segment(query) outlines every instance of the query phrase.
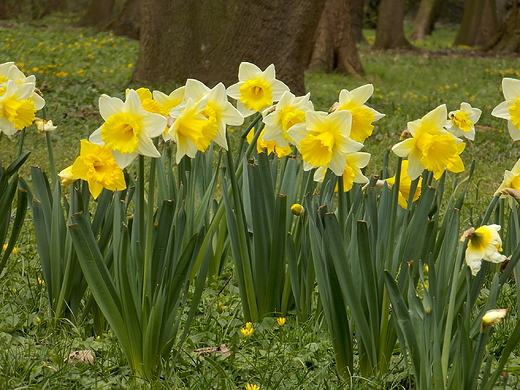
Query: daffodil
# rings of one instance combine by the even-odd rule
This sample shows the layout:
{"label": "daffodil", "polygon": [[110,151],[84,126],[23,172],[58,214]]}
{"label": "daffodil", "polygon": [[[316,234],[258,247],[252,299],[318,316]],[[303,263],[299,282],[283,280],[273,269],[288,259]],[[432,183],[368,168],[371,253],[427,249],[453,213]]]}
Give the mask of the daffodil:
{"label": "daffodil", "polygon": [[488,327],[499,323],[503,321],[509,311],[509,309],[493,309],[486,311],[486,312],[482,318],[481,323],[481,332],[484,332]]}
{"label": "daffodil", "polygon": [[322,112],[309,111],[306,116],[306,122],[293,125],[288,131],[289,136],[293,138],[302,156],[302,158],[307,164],[304,169],[308,170],[314,167],[323,167],[331,169],[338,176],[342,176],[345,168],[346,154],[353,153],[359,151],[364,145],[349,138],[351,127],[351,120],[352,116],[349,111],[337,111],[330,114]]}
{"label": "daffodil", "polygon": [[227,150],[226,129],[226,125],[239,126],[244,122],[244,118],[240,112],[228,101],[225,87],[223,83],[218,83],[215,87],[211,89],[198,80],[192,79],[188,79],[186,83],[186,88],[185,92],[187,100],[190,97],[194,101],[198,101],[202,99],[206,99],[206,105],[201,112],[208,120],[206,126],[215,127],[206,131],[203,130],[203,134],[208,133],[207,142],[215,141],[218,145]]}
{"label": "daffodil", "polygon": [[[182,157],[186,155],[192,159],[198,151],[205,151],[209,145],[208,134],[202,133],[208,130],[208,119],[202,113],[207,103],[207,98],[194,102],[192,98],[188,98],[185,103],[173,109],[170,114],[174,119],[173,123],[168,132],[171,139],[177,144],[176,160],[177,164],[181,161]],[[216,125],[214,130],[216,134]]]}
{"label": "daffodil", "polygon": [[244,337],[249,337],[254,331],[254,330],[253,326],[251,322],[247,322],[244,328],[241,328],[240,331]]}
{"label": "daffodil", "polygon": [[520,139],[520,80],[509,78],[504,78],[502,81],[502,88],[505,99],[506,100],[494,108],[491,114],[496,117],[508,120],[508,129],[511,137],[515,141]]}
{"label": "daffodil", "polygon": [[[341,180],[343,180],[343,190],[346,192],[350,191],[355,183],[362,184],[368,183],[369,179],[362,173],[361,169],[367,166],[371,157],[370,153],[360,152],[355,152],[346,155],[346,160]],[[314,174],[314,181],[322,182],[326,173],[326,167],[319,167]],[[334,190],[338,191],[338,184]]]}
{"label": "daffodil", "polygon": [[[404,159],[401,163],[401,170],[400,175],[399,186],[398,203],[402,208],[407,209],[408,205],[408,200],[410,195],[412,180],[408,174],[408,161]],[[422,177],[419,177],[418,183],[411,202],[415,202],[419,197],[421,192],[422,182]],[[394,175],[393,177],[384,180],[391,186],[394,186],[396,178]]]}
{"label": "daffodil", "polygon": [[6,92],[6,85],[9,80],[13,81],[17,86],[28,84],[32,85],[32,92],[28,98],[28,99],[32,101],[39,111],[45,104],[44,100],[36,91],[35,85],[36,83],[36,77],[33,75],[27,76],[21,71],[18,68],[13,62],[8,62],[0,65],[0,96]]}
{"label": "daffodil", "polygon": [[447,110],[445,105],[441,105],[431,111],[422,118],[408,123],[407,129],[411,137],[395,145],[392,149],[399,157],[408,158],[408,173],[411,179],[415,180],[422,172],[425,169],[434,173],[434,178],[439,179],[445,170],[456,172],[460,172],[464,171],[464,165],[460,156],[465,147],[465,143],[443,128],[447,119]]}
{"label": "daffodil", "polygon": [[61,184],[65,186],[69,185],[73,183],[79,179],[78,177],[72,174],[72,166],[69,166],[61,171],[58,175],[59,176],[61,180]]}
{"label": "daffodil", "polygon": [[472,275],[476,275],[480,271],[482,260],[495,263],[500,263],[506,260],[506,256],[498,253],[502,251],[502,241],[498,231],[502,228],[498,225],[493,224],[491,225],[485,225],[475,229],[472,228],[466,231],[462,237],[461,240],[468,238],[468,242],[465,256],[467,265],[471,268]]}
{"label": "daffodil", "polygon": [[34,100],[31,98],[34,91],[34,84],[28,83],[18,85],[12,80],[8,80],[5,85],[5,91],[0,97],[0,131],[9,136],[13,135],[17,130],[21,130],[26,127],[32,124],[35,118],[36,111],[44,107],[44,100]]}
{"label": "daffodil", "polygon": [[53,121],[49,119],[45,119],[35,118],[34,122],[39,132],[40,133],[44,133],[48,131],[52,131],[56,129],[57,127],[53,125]]}
{"label": "daffodil", "polygon": [[504,194],[504,190],[508,188],[515,190],[520,190],[520,158],[513,167],[511,171],[507,170],[504,173],[504,178],[502,182],[495,193],[495,196],[502,193],[501,197],[504,198],[508,195]]}
{"label": "daffodil", "polygon": [[449,119],[446,124],[446,130],[450,132],[456,136],[463,136],[468,139],[474,140],[475,134],[475,124],[479,119],[481,115],[482,111],[480,109],[471,107],[469,103],[464,102],[460,104],[460,109],[455,111],[451,111],[448,115]]}
{"label": "daffodil", "polygon": [[350,135],[350,138],[359,142],[363,142],[372,134],[374,127],[372,123],[382,118],[385,115],[365,105],[366,101],[372,96],[374,89],[372,84],[368,84],[349,91],[345,89],[340,91],[337,110],[347,110],[351,112],[352,116],[352,127]]}
{"label": "daffodil", "polygon": [[112,152],[108,147],[100,145],[94,144],[86,140],[81,140],[80,156],[74,162],[70,169],[70,174],[80,179],[87,181],[90,193],[95,200],[104,188],[113,191],[123,190],[126,189],[126,184],[122,170],[116,162]]}
{"label": "daffodil", "polygon": [[142,106],[139,96],[135,90],[128,90],[125,102],[118,98],[102,95],[99,99],[99,108],[101,116],[105,120],[104,124],[91,134],[89,140],[93,143],[107,146],[113,153],[118,165],[123,168],[130,164],[138,154],[151,157],[160,157],[160,153],[155,146],[152,139],[162,134],[166,126],[166,118],[162,115],[145,111]]}
{"label": "daffodil", "polygon": [[[275,153],[279,159],[292,153],[292,149],[290,145],[287,144],[285,147],[280,146],[276,141],[265,141],[265,133],[266,129],[263,128],[260,133],[257,139],[256,144],[258,153],[264,153],[264,152],[268,154]],[[253,139],[255,130],[253,127],[246,137],[246,142],[251,143]]]}
{"label": "daffodil", "polygon": [[232,98],[237,100],[237,107],[244,117],[250,116],[256,112],[259,112],[270,106],[281,98],[282,94],[290,89],[284,83],[276,79],[274,64],[270,65],[263,71],[255,65],[247,62],[242,62],[239,67],[239,72],[238,74],[239,82],[228,87],[227,94]]}
{"label": "daffodil", "polygon": [[305,122],[306,114],[309,111],[313,111],[313,104],[310,100],[310,93],[298,98],[290,92],[284,92],[279,101],[272,109],[265,109],[264,114],[263,121],[265,125],[265,131],[262,139],[269,141],[273,141],[281,147],[287,147],[289,142],[293,142],[292,138],[289,136],[288,131],[293,125]]}

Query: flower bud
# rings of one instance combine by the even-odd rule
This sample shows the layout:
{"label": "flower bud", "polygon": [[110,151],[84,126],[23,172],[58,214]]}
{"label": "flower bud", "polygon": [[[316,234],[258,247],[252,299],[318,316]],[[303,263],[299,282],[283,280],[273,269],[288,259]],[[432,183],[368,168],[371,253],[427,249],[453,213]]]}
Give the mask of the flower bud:
{"label": "flower bud", "polygon": [[295,215],[299,216],[303,215],[305,211],[304,207],[300,204],[293,204],[291,207],[291,212]]}
{"label": "flower bud", "polygon": [[490,326],[499,323],[504,319],[507,314],[509,310],[510,309],[494,309],[486,312],[482,318],[481,327],[481,332],[483,332]]}
{"label": "flower bud", "polygon": [[72,174],[72,166],[69,166],[61,171],[58,175],[61,179],[61,182],[63,186],[69,185],[73,183],[79,178]]}

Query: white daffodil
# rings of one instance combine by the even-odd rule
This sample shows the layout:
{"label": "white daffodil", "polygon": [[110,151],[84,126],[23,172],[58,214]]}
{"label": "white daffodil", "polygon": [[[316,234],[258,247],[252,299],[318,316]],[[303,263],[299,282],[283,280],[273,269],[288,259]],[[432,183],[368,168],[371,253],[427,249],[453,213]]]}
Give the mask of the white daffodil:
{"label": "white daffodil", "polygon": [[469,103],[464,102],[460,104],[460,109],[455,111],[451,111],[448,115],[449,119],[445,124],[446,130],[450,132],[456,136],[463,136],[468,139],[474,140],[475,134],[475,124],[479,119],[481,115],[482,111],[480,109],[471,107]]}
{"label": "white daffodil", "polygon": [[502,87],[505,100],[493,109],[491,115],[500,118],[508,120],[508,129],[511,137],[515,141],[520,139],[520,80],[509,78],[504,78],[502,81]]}
{"label": "white daffodil", "polygon": [[343,174],[345,168],[346,154],[353,153],[359,151],[364,145],[349,138],[351,126],[351,113],[348,111],[338,111],[331,113],[308,111],[306,118],[306,122],[293,125],[288,131],[289,136],[294,140],[302,156],[302,159],[308,164],[304,166],[305,171],[315,167],[325,167],[331,169],[338,177]]}
{"label": "white daffodil", "polygon": [[[360,152],[346,154],[346,161],[342,177],[343,183],[343,191],[346,192],[350,191],[355,183],[362,184],[368,183],[369,179],[362,173],[361,169],[367,166],[371,157],[370,153]],[[314,180],[318,182],[322,182],[326,173],[326,167],[319,167],[314,174]],[[338,191],[338,184],[334,190]]]}
{"label": "white daffodil", "polygon": [[493,309],[486,311],[486,312],[482,318],[481,323],[481,332],[484,332],[488,327],[499,323],[503,321],[509,311],[509,309]]}
{"label": "white daffodil", "polygon": [[91,134],[89,141],[95,144],[107,146],[111,150],[118,165],[123,168],[129,165],[138,154],[151,157],[160,157],[160,153],[155,146],[152,139],[162,134],[166,125],[166,118],[162,115],[149,112],[143,109],[140,98],[135,90],[128,90],[125,102],[118,98],[102,95],[99,99],[99,110],[102,117],[106,122]]}
{"label": "white daffodil", "polygon": [[289,143],[293,141],[287,131],[295,124],[305,122],[306,114],[309,111],[313,111],[313,104],[310,100],[310,92],[304,96],[298,97],[288,91],[284,92],[279,101],[272,109],[265,109],[263,121],[265,125],[265,131],[262,138],[266,141],[274,141],[278,145],[283,148],[287,147]]}
{"label": "white daffodil", "polygon": [[225,87],[223,83],[218,83],[215,87],[211,89],[201,82],[194,79],[188,79],[186,83],[185,96],[192,99],[196,102],[202,99],[207,99],[206,107],[203,108],[202,113],[208,120],[211,126],[216,126],[216,135],[207,142],[215,141],[218,145],[227,150],[226,129],[226,125],[239,126],[243,124],[244,118],[240,112],[228,101]]}
{"label": "white daffodil", "polygon": [[498,225],[493,224],[479,227],[479,228],[465,232],[462,239],[469,238],[465,256],[467,265],[471,268],[472,275],[476,275],[481,270],[481,262],[483,260],[495,263],[500,263],[506,260],[506,256],[498,253],[502,251],[502,241],[498,231],[502,228]]}
{"label": "white daffodil", "polygon": [[464,166],[460,156],[465,147],[465,143],[443,129],[447,119],[447,110],[445,105],[440,105],[435,109],[426,114],[422,119],[416,120],[408,123],[407,129],[412,137],[405,140],[395,145],[391,150],[400,157],[408,158],[408,173],[411,179],[414,180],[421,175],[422,171],[426,169],[434,173],[436,179],[440,178],[446,169],[453,172],[460,172],[464,171]]}
{"label": "white daffodil", "polygon": [[56,129],[57,127],[58,126],[54,126],[52,120],[48,119],[45,119],[35,118],[34,122],[39,132],[40,133],[44,133],[48,131],[52,131]]}
{"label": "white daffodil", "polygon": [[374,109],[373,109],[365,105],[366,101],[372,96],[374,89],[372,84],[367,84],[350,91],[344,89],[340,91],[338,106],[337,110],[347,110],[351,112],[352,116],[352,127],[350,135],[351,139],[359,142],[363,142],[373,133],[374,126],[371,124],[385,116]]}
{"label": "white daffodil", "polygon": [[239,72],[238,74],[239,82],[227,88],[227,94],[232,98],[237,100],[237,108],[244,117],[246,117],[263,110],[279,100],[284,92],[289,90],[288,86],[275,78],[275,68],[273,64],[270,65],[263,71],[255,65],[247,62],[242,62],[239,67]]}
{"label": "white daffodil", "polygon": [[35,112],[43,107],[44,103],[43,99],[34,101],[31,97],[34,91],[34,84],[30,83],[26,83],[18,85],[12,80],[8,80],[5,86],[4,92],[0,97],[0,131],[9,136],[13,135],[17,130],[21,130],[26,127],[32,124],[35,118]]}

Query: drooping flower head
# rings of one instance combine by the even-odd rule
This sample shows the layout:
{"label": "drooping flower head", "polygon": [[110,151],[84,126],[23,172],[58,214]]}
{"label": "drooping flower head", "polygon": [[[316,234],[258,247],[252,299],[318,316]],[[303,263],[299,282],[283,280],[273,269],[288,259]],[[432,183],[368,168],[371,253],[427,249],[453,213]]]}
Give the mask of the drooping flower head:
{"label": "drooping flower head", "polygon": [[509,78],[504,78],[502,81],[502,88],[505,99],[506,100],[494,108],[491,114],[496,117],[508,120],[508,127],[509,133],[513,140],[515,141],[520,139],[520,80]]}
{"label": "drooping flower head", "polygon": [[314,110],[313,104],[310,100],[310,93],[298,98],[290,92],[284,92],[279,101],[272,109],[267,109],[264,113],[263,121],[265,125],[265,132],[262,139],[269,141],[274,141],[281,147],[287,147],[289,142],[293,142],[292,138],[289,136],[288,131],[293,125],[305,122],[306,112]]}
{"label": "drooping flower head", "polygon": [[340,90],[338,106],[337,110],[347,110],[351,112],[352,116],[352,127],[350,135],[350,138],[359,142],[363,142],[372,134],[374,127],[372,123],[382,118],[385,115],[365,105],[366,101],[372,96],[374,89],[372,84],[368,84],[349,91],[345,89]]}
{"label": "drooping flower head", "polygon": [[239,67],[239,72],[238,74],[239,82],[227,88],[227,94],[232,98],[237,100],[237,107],[244,117],[246,117],[255,113],[261,111],[270,106],[281,98],[282,94],[290,89],[284,83],[276,79],[274,64],[270,65],[263,71],[255,65],[247,62],[242,62]]}
{"label": "drooping flower head", "polygon": [[452,111],[448,114],[449,119],[446,124],[446,130],[450,132],[456,136],[463,136],[468,139],[474,140],[475,134],[475,124],[479,119],[481,115],[481,110],[477,108],[473,108],[469,103],[462,102],[460,106],[460,110]]}
{"label": "drooping flower head", "polygon": [[162,115],[145,111],[142,106],[139,96],[135,90],[128,90],[125,102],[118,98],[102,95],[99,99],[99,108],[101,116],[105,121],[103,125],[93,132],[89,139],[93,143],[106,146],[112,151],[119,166],[123,168],[130,164],[138,154],[151,157],[160,157],[160,153],[153,143],[152,139],[162,134],[166,126],[166,118]]}
{"label": "drooping flower head", "polygon": [[392,149],[399,157],[408,158],[408,173],[411,179],[415,180],[422,172],[425,169],[434,173],[434,178],[439,179],[445,170],[456,172],[460,172],[464,171],[464,165],[460,156],[465,147],[465,143],[443,129],[447,119],[447,110],[445,105],[441,105],[431,111],[421,119],[409,122],[407,128],[408,132],[412,137],[405,140],[395,145]]}
{"label": "drooping flower head", "polygon": [[116,162],[112,152],[108,147],[91,143],[86,140],[81,140],[81,144],[80,155],[69,169],[67,167],[63,172],[62,178],[66,175],[70,178],[78,178],[87,181],[90,193],[95,200],[104,188],[113,191],[123,190],[127,188],[123,172]]}
{"label": "drooping flower head", "polygon": [[[362,184],[368,183],[369,179],[362,173],[361,169],[367,166],[371,157],[370,153],[360,152],[346,154],[346,160],[341,180],[343,181],[343,191],[346,192],[350,191],[355,183]],[[314,180],[321,183],[324,179],[326,172],[326,167],[319,167],[314,174]],[[334,191],[338,191],[339,186],[337,184]]]}
{"label": "drooping flower head", "polygon": [[[264,127],[261,131],[256,141],[257,153],[266,153],[268,154],[275,153],[279,159],[280,158],[291,154],[292,150],[291,146],[287,144],[285,147],[280,146],[277,142],[272,140],[268,141],[265,140],[265,134],[266,128]],[[253,127],[246,137],[246,141],[250,144],[253,140],[255,130]]]}
{"label": "drooping flower head", "polygon": [[500,263],[506,260],[506,256],[498,253],[502,251],[502,241],[498,231],[502,228],[498,225],[493,224],[491,225],[485,225],[476,229],[470,228],[462,236],[461,240],[469,239],[468,242],[465,256],[467,265],[471,268],[472,275],[476,275],[481,270],[481,262],[483,260],[495,263]]}
{"label": "drooping flower head", "polygon": [[206,125],[208,129],[202,132],[208,134],[207,142],[215,141],[218,145],[227,150],[226,129],[226,125],[239,126],[244,122],[244,118],[240,112],[228,101],[225,87],[223,83],[218,83],[215,87],[211,89],[198,80],[192,79],[188,79],[186,83],[186,99],[190,98],[196,102],[206,98],[206,105],[201,112],[208,120]]}
{"label": "drooping flower head", "polygon": [[351,113],[348,111],[338,111],[331,113],[308,111],[306,118],[306,122],[293,125],[288,131],[289,136],[291,136],[295,142],[304,161],[308,164],[305,168],[307,171],[313,167],[323,167],[331,169],[335,175],[342,176],[345,168],[346,154],[353,153],[358,151],[364,146],[361,143],[354,141],[349,137],[351,126]]}
{"label": "drooping flower head", "polygon": [[[401,170],[400,175],[399,186],[398,203],[402,208],[407,209],[408,205],[408,200],[410,195],[412,180],[408,174],[408,160],[402,160],[401,165]],[[415,191],[413,197],[412,202],[415,202],[420,196],[422,185],[422,177],[420,177]],[[391,186],[395,185],[396,176],[394,176],[384,180]]]}

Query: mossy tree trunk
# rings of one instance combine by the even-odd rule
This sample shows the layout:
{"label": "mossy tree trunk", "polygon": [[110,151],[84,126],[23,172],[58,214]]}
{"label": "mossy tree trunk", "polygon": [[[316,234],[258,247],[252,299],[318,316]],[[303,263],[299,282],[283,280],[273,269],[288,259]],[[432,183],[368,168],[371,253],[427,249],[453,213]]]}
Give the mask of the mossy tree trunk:
{"label": "mossy tree trunk", "polygon": [[421,0],[418,11],[414,19],[414,23],[410,37],[411,40],[420,41],[424,41],[426,36],[430,34],[433,30],[434,24],[436,20],[436,16],[444,0]]}
{"label": "mossy tree trunk", "polygon": [[351,4],[352,0],[327,0],[326,4],[317,29],[315,41],[310,63],[309,70],[314,71],[318,71],[330,72],[337,70],[341,72],[358,76],[362,75],[364,71],[357,48],[352,26],[352,15]]}
{"label": "mossy tree trunk", "polygon": [[239,62],[246,61],[254,63],[263,69],[271,63],[275,64],[277,77],[289,85],[294,94],[301,94],[305,93],[304,72],[309,62],[313,38],[326,0],[203,0],[195,2],[187,0],[141,0],[140,27],[140,44],[138,60],[132,78],[136,82],[155,85],[167,83],[184,83],[187,78],[196,78],[211,87],[221,81],[226,85],[237,82]]}
{"label": "mossy tree trunk", "polygon": [[453,45],[458,46],[462,45],[472,47],[486,45],[494,35],[498,28],[497,8],[495,0],[466,0],[466,4],[461,23]]}
{"label": "mossy tree trunk", "polygon": [[411,50],[415,48],[407,39],[404,34],[404,28],[405,0],[381,0],[379,7],[378,22],[377,21],[376,38],[374,44],[374,48],[383,50],[392,49],[404,49]]}
{"label": "mossy tree trunk", "polygon": [[116,18],[107,25],[106,29],[113,31],[114,34],[118,36],[125,36],[132,39],[139,40],[140,7],[140,0],[127,0]]}
{"label": "mossy tree trunk", "polygon": [[112,13],[115,4],[115,0],[92,0],[89,7],[83,16],[74,24],[78,27],[94,27],[100,30],[105,29],[107,25],[111,22],[112,18]]}
{"label": "mossy tree trunk", "polygon": [[483,49],[487,51],[502,53],[520,53],[520,0],[515,0],[512,5],[512,7],[509,12],[508,16],[496,34]]}

